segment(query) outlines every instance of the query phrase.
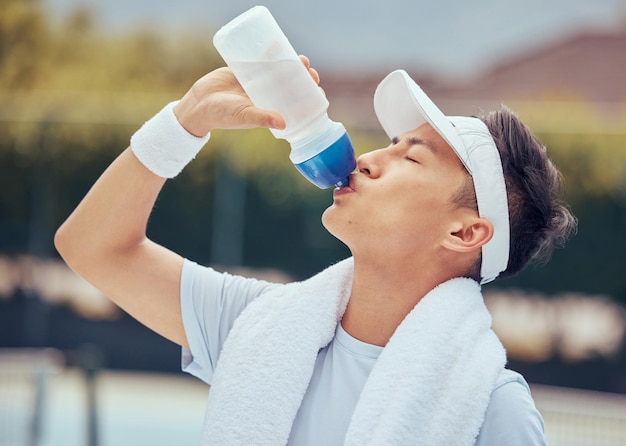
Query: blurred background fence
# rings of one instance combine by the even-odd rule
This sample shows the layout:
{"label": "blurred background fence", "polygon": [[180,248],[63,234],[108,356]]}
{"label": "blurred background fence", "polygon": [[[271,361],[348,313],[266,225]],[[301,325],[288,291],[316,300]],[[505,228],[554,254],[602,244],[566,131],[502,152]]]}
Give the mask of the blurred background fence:
{"label": "blurred background fence", "polygon": [[61,371],[62,353],[49,349],[0,349],[0,445],[39,445],[43,435],[43,421],[46,399],[49,395],[48,387],[50,376]]}
{"label": "blurred background fence", "polygon": [[[133,446],[139,444],[166,446],[173,444],[197,444],[200,433],[208,390],[200,381],[178,374],[101,370],[97,372],[91,385],[84,369],[59,365],[59,353],[51,351],[4,351],[0,352],[0,443],[4,446],[83,446]],[[626,444],[626,396],[615,394],[552,386],[532,385],[531,389],[538,408],[544,418],[548,443],[552,446],[621,446]]]}
{"label": "blurred background fence", "polygon": [[532,390],[538,408],[544,418],[546,428],[547,438],[550,445],[589,446],[593,445],[614,446],[626,444],[626,397],[621,395],[549,386],[533,385]]}

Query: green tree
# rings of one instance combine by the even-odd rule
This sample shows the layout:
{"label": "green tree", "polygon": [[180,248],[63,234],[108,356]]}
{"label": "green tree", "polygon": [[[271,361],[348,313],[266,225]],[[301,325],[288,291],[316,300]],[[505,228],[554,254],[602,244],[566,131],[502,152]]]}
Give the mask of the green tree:
{"label": "green tree", "polygon": [[[0,252],[27,252],[53,256],[52,234],[108,164],[127,146],[131,133],[166,103],[180,97],[197,77],[222,64],[207,37],[195,34],[161,35],[154,29],[141,29],[115,35],[101,34],[90,12],[80,9],[59,24],[50,23],[38,0],[0,0],[0,135]],[[349,253],[320,226],[320,215],[332,199],[330,191],[320,191],[305,181],[289,163],[287,143],[274,139],[267,130],[215,132],[208,148],[174,181],[168,182],[156,207],[149,230],[152,237],[193,259],[210,263],[215,221],[214,197],[219,170],[228,171],[243,191],[244,216],[242,261],[244,265],[281,268],[297,277],[304,277]],[[626,302],[626,281],[623,277],[626,217],[626,105],[609,113],[589,107],[575,100],[557,102],[552,99],[531,107],[514,107],[542,138],[565,177],[567,198],[580,221],[579,231],[564,250],[557,250],[549,266],[530,269],[516,278],[496,283],[492,286],[531,288],[545,292],[578,291],[607,294]],[[370,135],[350,131],[356,148],[382,146]]]}

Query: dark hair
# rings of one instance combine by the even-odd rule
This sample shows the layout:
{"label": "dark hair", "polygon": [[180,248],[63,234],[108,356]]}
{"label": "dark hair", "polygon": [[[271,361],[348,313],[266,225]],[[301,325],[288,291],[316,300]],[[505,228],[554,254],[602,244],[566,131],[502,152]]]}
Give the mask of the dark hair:
{"label": "dark hair", "polygon": [[[507,191],[510,225],[510,249],[508,266],[497,278],[511,277],[522,271],[532,261],[547,263],[555,246],[562,246],[576,228],[576,220],[567,207],[561,200],[563,177],[549,158],[545,147],[516,114],[506,107],[477,117],[486,124],[495,141],[501,157]],[[468,189],[465,185],[453,198],[453,202],[460,206],[477,208],[473,185]],[[469,273],[472,278],[480,277],[480,258]]]}

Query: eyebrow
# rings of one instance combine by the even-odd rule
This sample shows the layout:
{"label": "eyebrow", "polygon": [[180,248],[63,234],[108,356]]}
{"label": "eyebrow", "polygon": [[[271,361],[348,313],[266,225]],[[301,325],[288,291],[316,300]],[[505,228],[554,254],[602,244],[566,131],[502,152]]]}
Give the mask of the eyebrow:
{"label": "eyebrow", "polygon": [[[406,143],[410,146],[417,145],[422,145],[429,149],[433,154],[437,155],[437,147],[429,140],[411,136],[405,138]],[[394,137],[392,140],[392,144],[396,144],[400,141],[398,137]]]}

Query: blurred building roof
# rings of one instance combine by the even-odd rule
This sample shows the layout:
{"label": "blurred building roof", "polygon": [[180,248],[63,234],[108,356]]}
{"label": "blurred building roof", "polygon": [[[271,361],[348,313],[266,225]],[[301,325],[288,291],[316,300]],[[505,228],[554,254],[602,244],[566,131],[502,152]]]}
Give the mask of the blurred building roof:
{"label": "blurred building roof", "polygon": [[626,102],[626,27],[618,31],[610,32],[590,32],[577,35],[557,43],[509,60],[495,67],[475,82],[458,85],[446,91],[447,95],[469,98],[510,99],[543,98],[570,98],[590,102]]}
{"label": "blurred building roof", "polygon": [[[419,84],[447,114],[471,114],[480,109],[489,109],[502,103],[534,101],[573,101],[590,103],[606,111],[618,111],[626,101],[626,26],[619,30],[607,31],[588,31],[545,46],[502,62],[478,77],[451,84],[437,79],[424,79],[412,73]],[[330,111],[334,118],[344,120],[355,127],[369,129],[378,127],[372,105],[372,99],[375,87],[385,74],[365,76],[361,78],[337,75],[323,78],[323,86],[332,104]]]}

